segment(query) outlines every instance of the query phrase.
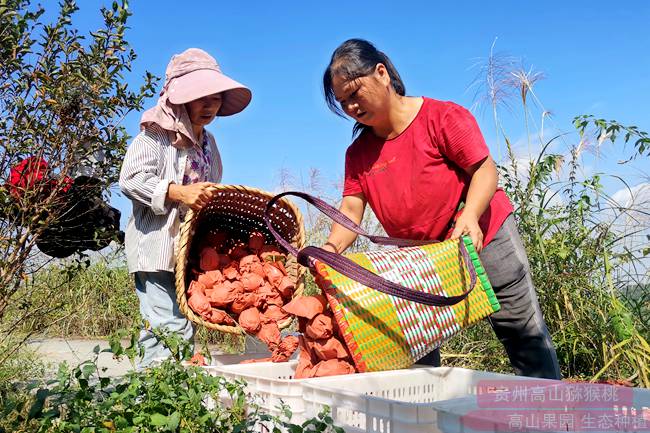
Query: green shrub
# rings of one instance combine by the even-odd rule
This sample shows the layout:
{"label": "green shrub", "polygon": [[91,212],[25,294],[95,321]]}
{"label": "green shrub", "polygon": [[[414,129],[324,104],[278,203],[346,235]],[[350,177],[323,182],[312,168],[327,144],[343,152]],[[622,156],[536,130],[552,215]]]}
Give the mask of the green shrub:
{"label": "green shrub", "polygon": [[[146,72],[141,87],[134,89],[124,83],[136,55],[124,38],[130,12],[126,1],[114,2],[108,7],[101,7],[101,27],[85,36],[73,26],[73,17],[78,8],[74,0],[62,0],[49,17],[41,5],[32,5],[30,0],[5,0],[0,8],[0,177],[7,179],[11,169],[28,157],[43,158],[49,164],[46,175],[52,182],[37,182],[20,194],[11,195],[7,188],[0,187],[0,333],[17,343],[24,341],[23,336],[44,330],[41,316],[49,317],[62,305],[59,295],[62,289],[83,266],[84,256],[66,267],[67,278],[59,278],[58,270],[48,273],[49,259],[38,253],[36,244],[46,230],[67,217],[65,201],[66,178],[90,171],[100,184],[92,187],[92,193],[107,196],[110,188],[116,181],[129,136],[120,122],[129,112],[141,110],[145,99],[153,95],[157,78]],[[18,348],[4,345],[0,354],[0,367],[11,359]],[[42,279],[51,277],[51,285],[42,285]]]}
{"label": "green shrub", "polygon": [[[550,139],[544,139],[544,121],[549,116],[532,88],[541,75],[526,70],[497,67],[499,60],[491,59],[485,69],[488,99],[493,110],[495,127],[505,142],[508,156],[500,168],[502,186],[513,202],[518,226],[528,254],[532,275],[542,310],[555,344],[563,376],[586,379],[628,380],[637,385],[650,386],[650,372],[647,361],[650,357],[648,318],[649,307],[647,285],[634,284],[635,296],[627,298],[630,281],[639,282],[648,278],[647,257],[649,252],[647,246],[626,242],[636,233],[641,233],[650,227],[650,219],[640,220],[636,217],[634,227],[622,227],[618,222],[640,211],[614,202],[604,191],[601,180],[607,174],[580,175],[585,172],[582,157],[586,143],[633,144],[631,159],[648,157],[650,140],[648,134],[633,126],[626,126],[592,116],[578,116],[574,120],[577,141],[572,141],[569,134],[561,133]],[[451,357],[454,363],[482,369],[486,366],[496,370],[507,367],[502,350],[486,325],[466,331],[445,347],[445,352],[460,353]],[[508,102],[498,99],[505,94],[520,94],[528,141],[528,156],[516,155],[498,116],[500,105]],[[540,110],[542,128],[532,134],[528,129],[533,110]],[[514,86],[517,92],[503,91],[505,86]],[[538,146],[538,153],[532,154],[533,146]]]}
{"label": "green shrub", "polygon": [[[199,367],[183,366],[180,361],[190,354],[187,345],[177,336],[161,332],[160,337],[172,348],[173,357],[143,371],[133,371],[121,378],[113,379],[103,376],[96,363],[96,359],[84,362],[71,370],[64,365],[60,367],[57,379],[44,386],[32,384],[0,392],[0,432],[37,432],[42,433],[95,432],[99,433],[120,432],[168,432],[191,433],[243,432],[256,431],[262,424],[272,432],[333,432],[342,433],[342,429],[336,428],[325,410],[317,417],[298,425],[290,423],[291,412],[285,406],[281,418],[262,413],[256,405],[247,400],[244,381],[230,382],[220,376],[211,376]],[[94,353],[111,352],[116,356],[136,356],[137,328],[131,334],[131,344],[124,348],[118,341],[125,333],[114,336],[110,342],[111,349],[101,351],[97,346]],[[220,399],[226,396],[230,403],[224,405]]]}
{"label": "green shrub", "polygon": [[138,299],[136,295],[133,280],[124,266],[114,267],[109,265],[104,261],[99,261],[83,269],[76,270],[72,279],[65,267],[52,267],[41,273],[35,275],[35,280],[29,289],[32,290],[32,302],[38,305],[52,303],[49,287],[59,287],[55,302],[58,308],[52,309],[39,316],[41,328],[46,336],[65,337],[73,336],[88,337],[107,336],[119,329],[126,328],[139,321]]}

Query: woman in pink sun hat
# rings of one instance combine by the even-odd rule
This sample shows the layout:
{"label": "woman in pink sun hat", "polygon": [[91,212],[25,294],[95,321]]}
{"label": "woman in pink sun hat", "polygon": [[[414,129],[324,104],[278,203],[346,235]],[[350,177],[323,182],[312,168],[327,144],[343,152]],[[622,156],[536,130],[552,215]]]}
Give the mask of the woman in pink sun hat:
{"label": "woman in pink sun hat", "polygon": [[120,173],[119,185],[123,193],[132,201],[133,213],[127,225],[125,244],[129,272],[134,274],[142,319],[148,322],[149,328],[141,330],[140,341],[144,348],[144,355],[137,367],[145,368],[153,362],[168,357],[170,353],[152,333],[151,328],[164,328],[182,335],[187,341],[193,341],[194,327],[180,312],[176,301],[174,273],[175,259],[175,246],[179,233],[180,224],[188,208],[199,209],[209,201],[215,193],[213,186],[222,180],[222,164],[214,136],[204,128],[218,116],[229,116],[240,112],[250,104],[251,90],[225,75],[214,58],[201,49],[191,48],[173,56],[167,67],[165,83],[156,105],[143,113],[140,123],[141,132],[135,137],[127,151]]}

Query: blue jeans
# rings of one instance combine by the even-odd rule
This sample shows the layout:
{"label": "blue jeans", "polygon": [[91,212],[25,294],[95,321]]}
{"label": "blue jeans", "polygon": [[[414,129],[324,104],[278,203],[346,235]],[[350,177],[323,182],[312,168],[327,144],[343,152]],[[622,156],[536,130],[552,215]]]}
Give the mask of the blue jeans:
{"label": "blue jeans", "polygon": [[[556,353],[550,334],[544,321],[532,280],[527,256],[512,213],[504,222],[494,238],[479,254],[481,260],[501,307],[500,311],[493,314],[488,319],[497,336],[504,346],[516,375],[554,379],[560,379],[561,375]],[[440,362],[439,350],[437,350],[423,357],[418,363],[439,366]]]}
{"label": "blue jeans", "polygon": [[149,323],[149,327],[141,330],[138,342],[144,347],[144,354],[138,365],[139,369],[149,367],[153,361],[160,361],[170,356],[171,352],[153,334],[149,329],[156,328],[167,328],[168,331],[180,334],[193,344],[194,332],[194,325],[181,314],[176,299],[174,273],[161,271],[159,272],[135,272],[135,279],[136,292],[139,298],[141,318]]}

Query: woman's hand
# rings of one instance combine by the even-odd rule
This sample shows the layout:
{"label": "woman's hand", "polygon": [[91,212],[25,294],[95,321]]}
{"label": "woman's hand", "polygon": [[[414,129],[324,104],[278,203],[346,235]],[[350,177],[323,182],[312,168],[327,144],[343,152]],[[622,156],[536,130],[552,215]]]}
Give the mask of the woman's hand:
{"label": "woman's hand", "polygon": [[335,245],[331,242],[327,242],[321,246],[322,249],[327,251],[330,252],[337,253],[338,255],[338,250]]}
{"label": "woman's hand", "polygon": [[469,235],[477,252],[481,251],[483,247],[483,233],[478,222],[478,217],[470,212],[462,212],[456,221],[454,229],[451,235],[451,239],[457,239],[463,235]]}
{"label": "woman's hand", "polygon": [[456,222],[454,230],[452,232],[451,239],[457,239],[463,235],[469,235],[477,252],[481,251],[483,247],[483,234],[478,222],[479,218],[489,206],[491,200],[497,188],[498,178],[498,174],[495,163],[489,155],[485,159],[465,169],[466,172],[471,178],[469,187],[463,210]]}
{"label": "woman's hand", "polygon": [[[339,254],[346,250],[354,241],[358,235],[337,223],[333,223],[331,231],[325,244],[321,248],[327,251]],[[362,192],[357,194],[349,195],[343,197],[339,210],[343,214],[355,223],[360,225],[367,202]]]}
{"label": "woman's hand", "polygon": [[194,184],[182,185],[178,185],[173,183],[169,184],[167,196],[169,200],[182,203],[194,210],[199,210],[204,206],[216,195],[217,189],[215,188],[216,184],[209,182],[199,182]]}

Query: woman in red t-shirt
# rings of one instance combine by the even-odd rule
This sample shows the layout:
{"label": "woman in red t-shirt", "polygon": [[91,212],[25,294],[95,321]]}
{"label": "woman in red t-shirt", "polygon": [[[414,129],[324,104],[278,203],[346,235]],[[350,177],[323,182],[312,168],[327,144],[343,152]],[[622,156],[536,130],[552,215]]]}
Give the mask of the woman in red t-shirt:
{"label": "woman in red t-shirt", "polygon": [[[453,103],[422,97],[406,97],[404,85],[396,69],[386,55],[364,40],[352,39],[345,42],[335,50],[323,78],[325,96],[328,106],[336,115],[353,117],[355,139],[346,152],[345,179],[341,212],[357,223],[361,222],[366,204],[370,205],[389,236],[413,239],[456,239],[463,235],[470,236],[480,256],[502,309],[490,317],[490,323],[506,349],[515,372],[520,375],[559,379],[560,371],[554,347],[540,309],[530,274],[528,260],[512,215],[513,208],[503,190],[497,187],[497,169],[474,118],[467,110]],[[356,234],[335,223],[324,249],[341,254],[355,239]],[[419,362],[439,365],[439,355],[436,351]]]}

